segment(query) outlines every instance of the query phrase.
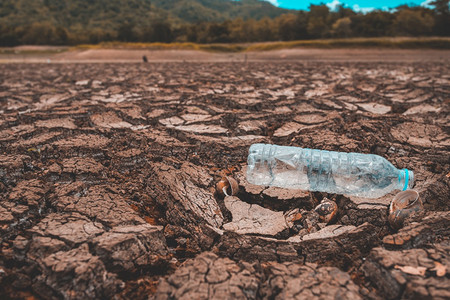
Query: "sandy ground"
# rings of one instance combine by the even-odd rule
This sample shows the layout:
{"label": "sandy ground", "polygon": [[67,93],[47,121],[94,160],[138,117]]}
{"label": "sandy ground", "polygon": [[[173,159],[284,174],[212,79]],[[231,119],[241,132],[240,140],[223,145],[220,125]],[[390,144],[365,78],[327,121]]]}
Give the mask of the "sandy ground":
{"label": "sandy ground", "polygon": [[[434,61],[450,62],[450,51],[446,50],[426,50],[422,49],[416,50],[390,49],[288,49],[269,51],[237,53],[215,53],[192,50],[144,50],[110,49],[71,50],[60,53],[53,53],[58,48],[46,49],[52,51],[52,53],[34,53],[0,54],[0,63],[48,63],[52,62],[63,63],[80,63],[87,62],[91,63],[100,62],[141,62],[144,55],[151,62],[231,62],[266,61],[343,61],[390,62]],[[34,47],[24,46],[16,49],[18,51],[38,51],[44,49]]]}

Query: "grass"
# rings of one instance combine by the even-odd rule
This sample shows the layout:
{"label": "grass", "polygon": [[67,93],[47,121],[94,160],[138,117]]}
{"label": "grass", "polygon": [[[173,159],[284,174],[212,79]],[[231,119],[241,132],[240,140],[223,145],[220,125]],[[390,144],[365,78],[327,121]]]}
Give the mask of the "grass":
{"label": "grass", "polygon": [[74,49],[140,49],[163,50],[195,50],[215,52],[241,52],[246,50],[246,47],[240,44],[208,44],[186,43],[135,43],[113,42],[106,42],[95,45],[79,45],[74,47]]}
{"label": "grass", "polygon": [[138,49],[161,50],[195,50],[224,53],[229,52],[268,51],[273,50],[299,48],[326,48],[330,49],[339,48],[380,48],[403,49],[442,49],[446,50],[450,49],[450,38],[446,37],[423,37],[419,38],[401,37],[392,38],[388,37],[382,38],[359,38],[337,39],[305,40],[297,41],[252,43],[242,44],[238,43],[222,44],[173,43],[135,43],[113,42],[107,42],[94,45],[89,44],[75,46],[70,48],[66,47],[36,46],[27,46],[15,48],[0,48],[0,54],[19,54],[23,55],[32,54],[53,54],[69,50],[108,49]]}
{"label": "grass", "polygon": [[133,43],[113,42],[103,43],[95,45],[83,45],[75,46],[75,49],[142,49],[165,50],[179,49],[186,50],[197,50],[213,52],[235,52],[258,51],[264,51],[297,48],[375,48],[418,49],[450,49],[450,38],[444,37],[434,37],[412,38],[407,37],[395,38],[386,38],[359,38],[337,39],[305,40],[298,41],[276,42],[253,43],[243,44],[234,43],[228,44],[207,44],[185,43]]}
{"label": "grass", "polygon": [[69,49],[66,47],[53,47],[55,48],[44,46],[40,46],[35,48],[30,49],[24,48],[26,49],[16,48],[0,48],[0,54],[11,55],[42,55],[55,54],[67,51]]}
{"label": "grass", "polygon": [[250,45],[246,50],[249,51],[261,51],[296,48],[330,48],[328,49],[337,48],[386,48],[409,49],[450,49],[450,38],[430,37],[432,38],[360,38],[338,39],[316,40],[282,42],[260,43]]}

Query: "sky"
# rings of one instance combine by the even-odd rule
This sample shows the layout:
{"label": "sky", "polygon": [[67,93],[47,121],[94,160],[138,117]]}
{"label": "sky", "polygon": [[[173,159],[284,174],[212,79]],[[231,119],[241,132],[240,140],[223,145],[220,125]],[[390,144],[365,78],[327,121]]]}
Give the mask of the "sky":
{"label": "sky", "polygon": [[428,3],[433,1],[431,0],[358,0],[300,0],[266,0],[276,6],[284,8],[295,9],[308,10],[309,4],[319,4],[324,3],[333,10],[339,5],[343,5],[346,7],[352,8],[354,11],[361,12],[368,12],[377,9],[387,10],[404,4],[413,5],[420,5],[427,6]]}

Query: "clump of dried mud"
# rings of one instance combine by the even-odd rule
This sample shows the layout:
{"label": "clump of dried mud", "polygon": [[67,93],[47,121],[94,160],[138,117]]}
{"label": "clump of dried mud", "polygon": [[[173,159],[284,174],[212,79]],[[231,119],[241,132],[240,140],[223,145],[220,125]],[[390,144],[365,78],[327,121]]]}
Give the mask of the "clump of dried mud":
{"label": "clump of dried mud", "polygon": [[[59,298],[82,299],[96,298],[177,299],[282,299],[329,298],[346,299],[449,298],[450,160],[449,110],[450,80],[448,63],[424,63],[253,62],[247,63],[80,64],[1,64],[0,91],[0,294],[2,298]],[[414,170],[418,189],[426,211],[410,220],[397,233],[387,225],[387,209],[393,194],[377,199],[354,198],[338,195],[252,186],[245,181],[244,173],[248,147],[255,142],[271,143],[339,151],[372,153],[387,157],[396,167]],[[321,223],[313,208],[325,197],[337,202],[339,213],[331,224]],[[223,175],[232,176],[241,184],[237,195],[226,197],[215,192],[215,184]]]}

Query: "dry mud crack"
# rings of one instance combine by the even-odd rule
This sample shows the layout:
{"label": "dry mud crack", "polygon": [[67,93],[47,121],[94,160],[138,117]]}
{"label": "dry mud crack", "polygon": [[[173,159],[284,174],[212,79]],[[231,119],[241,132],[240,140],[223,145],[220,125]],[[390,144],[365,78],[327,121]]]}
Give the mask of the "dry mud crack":
{"label": "dry mud crack", "polygon": [[[383,63],[379,62],[292,62],[108,64],[0,64],[0,273],[0,298],[59,299],[137,298],[141,299],[450,299],[450,204],[449,117],[450,79],[448,62]],[[245,168],[248,146],[260,142],[339,151],[373,153],[386,157],[397,167],[414,170],[425,210],[411,217],[398,232],[389,227],[387,213],[392,194],[379,199],[364,199],[338,195],[252,186],[245,181]],[[339,209],[336,219],[330,224],[322,223],[313,208],[326,197],[335,201]],[[241,186],[235,196],[225,197],[215,191],[215,185],[223,175],[233,176]]]}

